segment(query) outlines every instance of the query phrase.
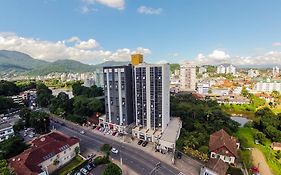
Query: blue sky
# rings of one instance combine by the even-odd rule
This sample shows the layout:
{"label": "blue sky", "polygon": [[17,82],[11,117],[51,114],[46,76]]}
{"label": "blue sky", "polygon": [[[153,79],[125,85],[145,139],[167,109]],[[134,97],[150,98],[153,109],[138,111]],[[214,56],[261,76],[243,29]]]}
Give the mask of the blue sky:
{"label": "blue sky", "polygon": [[[164,60],[170,62],[180,62],[184,60],[195,60],[201,63],[231,62],[239,62],[245,59],[249,59],[244,64],[252,64],[261,59],[271,59],[275,64],[281,63],[281,14],[280,10],[281,1],[275,0],[175,0],[48,0],[2,0],[0,8],[0,41],[5,42],[0,44],[0,49],[11,49],[26,52],[34,57],[51,61],[70,57],[86,63],[94,64],[106,60],[127,60],[129,54],[137,50],[145,53],[147,62],[158,62]],[[89,39],[94,40],[94,47],[77,47],[89,54],[79,56],[75,52],[82,52],[74,49],[74,45],[89,41]],[[26,43],[20,43],[21,47],[17,46],[17,41],[10,45],[6,44],[15,40],[20,40],[21,36],[25,39]],[[60,49],[54,49],[56,53],[49,53],[57,42],[63,42],[63,46],[59,45]],[[73,42],[64,42],[73,36],[80,39]],[[29,41],[33,41],[34,45],[28,45]],[[59,55],[60,51],[69,53]],[[33,46],[38,48],[32,50]],[[49,49],[45,48],[51,45]]]}

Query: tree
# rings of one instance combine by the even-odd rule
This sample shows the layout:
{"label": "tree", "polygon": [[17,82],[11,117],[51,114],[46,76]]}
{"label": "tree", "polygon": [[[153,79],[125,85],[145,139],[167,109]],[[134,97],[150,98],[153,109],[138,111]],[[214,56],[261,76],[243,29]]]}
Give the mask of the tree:
{"label": "tree", "polygon": [[13,136],[8,139],[1,142],[0,145],[0,159],[7,159],[19,154],[20,153],[24,151],[27,147],[23,140],[20,136]]}
{"label": "tree", "polygon": [[37,99],[36,99],[39,106],[43,107],[47,107],[50,103],[52,98],[53,98],[52,93],[53,92],[49,89],[48,88],[45,84],[41,83],[39,83],[36,88],[37,90]]}
{"label": "tree", "polygon": [[249,96],[249,92],[248,91],[244,86],[241,91],[241,93],[244,97],[248,97]]}
{"label": "tree", "polygon": [[260,142],[261,144],[265,145],[266,141],[266,137],[264,133],[260,132],[256,132],[258,133],[255,133],[254,138]]}
{"label": "tree", "polygon": [[14,103],[14,101],[10,98],[0,96],[0,113],[6,112],[8,109],[14,108],[19,106],[19,105]]}
{"label": "tree", "polygon": [[122,175],[122,171],[120,167],[113,163],[110,163],[106,165],[105,169],[102,174],[105,175]]}
{"label": "tree", "polygon": [[8,166],[8,164],[6,160],[0,160],[0,175],[12,175],[12,174],[9,169]]}
{"label": "tree", "polygon": [[17,85],[15,83],[3,80],[1,80],[0,83],[0,96],[10,96],[17,95],[20,91],[19,87],[17,87]]}
{"label": "tree", "polygon": [[47,133],[49,130],[50,123],[49,116],[47,113],[43,112],[35,111],[37,112],[32,112],[30,118],[30,126],[35,129],[36,132],[39,133]]}
{"label": "tree", "polygon": [[107,157],[108,157],[110,153],[111,147],[109,144],[103,144],[100,149],[106,156]]}

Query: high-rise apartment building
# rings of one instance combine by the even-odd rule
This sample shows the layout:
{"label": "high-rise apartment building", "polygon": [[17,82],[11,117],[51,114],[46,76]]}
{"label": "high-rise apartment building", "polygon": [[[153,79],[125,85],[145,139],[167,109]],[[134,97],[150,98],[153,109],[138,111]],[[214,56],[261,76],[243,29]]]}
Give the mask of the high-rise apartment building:
{"label": "high-rise apartment building", "polygon": [[278,66],[274,66],[276,67],[273,67],[272,71],[273,77],[279,76],[280,71]]}
{"label": "high-rise apartment building", "polygon": [[183,91],[195,91],[196,87],[196,66],[191,64],[192,63],[186,62],[180,66],[180,90]]}
{"label": "high-rise apartment building", "polygon": [[236,67],[230,64],[222,64],[218,66],[217,67],[217,74],[234,74],[232,75],[236,74]]}
{"label": "high-rise apartment building", "polygon": [[133,82],[133,78],[132,76],[133,70],[131,65],[124,66],[103,67],[104,77],[104,84],[105,102],[105,106],[106,118],[105,127],[107,127],[121,131],[123,131],[125,127],[130,124],[134,121],[133,106],[133,94],[132,90]]}
{"label": "high-rise apartment building", "polygon": [[139,64],[134,67],[135,91],[135,107],[136,125],[146,129],[154,131],[157,130],[164,131],[168,124],[170,120],[170,95],[169,91],[170,79],[170,64]]}

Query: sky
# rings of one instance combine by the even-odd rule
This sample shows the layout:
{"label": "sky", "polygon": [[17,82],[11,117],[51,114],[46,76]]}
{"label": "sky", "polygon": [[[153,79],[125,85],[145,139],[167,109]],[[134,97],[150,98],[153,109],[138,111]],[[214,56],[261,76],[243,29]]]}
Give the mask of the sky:
{"label": "sky", "polygon": [[140,53],[144,54],[146,62],[157,63],[163,62],[178,63],[189,61],[199,65],[208,64],[230,63],[236,65],[252,65],[281,64],[281,0],[275,0],[156,0],[2,0],[0,7],[0,49],[14,50],[26,53],[37,59],[42,59],[48,61],[54,61],[60,59],[71,59],[90,64],[97,64],[108,60],[123,61],[129,61],[131,53]]}

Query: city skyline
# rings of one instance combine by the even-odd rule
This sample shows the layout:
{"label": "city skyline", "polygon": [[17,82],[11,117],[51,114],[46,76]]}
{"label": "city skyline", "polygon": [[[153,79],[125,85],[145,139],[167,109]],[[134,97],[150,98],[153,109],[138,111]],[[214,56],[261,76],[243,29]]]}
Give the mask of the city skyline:
{"label": "city skyline", "polygon": [[69,2],[52,0],[36,1],[13,1],[3,1],[0,10],[0,49],[14,50],[26,53],[35,58],[50,61],[61,59],[71,59],[90,64],[96,64],[107,60],[124,61],[130,61],[130,54],[137,52],[144,54],[147,62],[158,63],[165,62],[178,63],[185,60],[194,61],[198,64],[212,64],[229,63],[238,65],[250,65],[281,64],[281,50],[280,31],[281,25],[279,21],[281,16],[278,12],[280,3],[275,1],[267,2],[244,1],[226,2],[216,0],[211,3],[200,1],[193,1],[174,3],[165,0],[161,2],[117,0],[78,0]]}

